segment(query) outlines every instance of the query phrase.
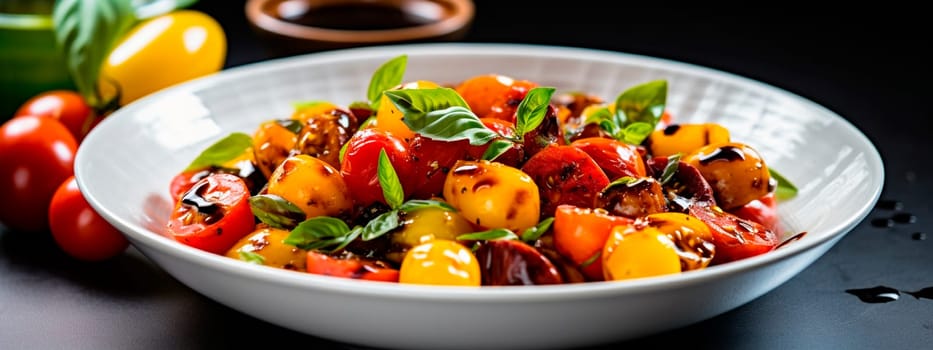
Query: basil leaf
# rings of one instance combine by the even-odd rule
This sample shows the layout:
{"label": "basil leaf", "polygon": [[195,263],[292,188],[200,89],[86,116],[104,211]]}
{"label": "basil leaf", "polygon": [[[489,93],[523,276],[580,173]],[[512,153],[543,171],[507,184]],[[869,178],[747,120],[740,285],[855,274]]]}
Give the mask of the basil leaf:
{"label": "basil leaf", "polygon": [[298,207],[294,204],[279,196],[271,194],[260,194],[249,198],[249,203],[253,214],[262,222],[276,228],[289,229],[293,228],[306,218],[306,214]]}
{"label": "basil leaf", "polygon": [[195,170],[213,166],[221,166],[226,162],[232,160],[241,155],[249,148],[252,147],[252,138],[246,133],[235,132],[216,142],[203,151],[189,164],[185,171]]}
{"label": "basil leaf", "polygon": [[450,141],[469,140],[470,144],[476,146],[485,144],[500,135],[485,127],[478,117],[469,109],[466,103],[455,90],[448,88],[437,88],[435,89],[411,89],[386,91],[385,94],[389,99],[403,114],[403,122],[414,132],[435,140]]}
{"label": "basil leaf", "polygon": [[635,122],[626,126],[622,131],[621,139],[625,142],[634,145],[639,145],[654,131],[654,125],[643,122]]}
{"label": "basil leaf", "polygon": [[676,173],[678,169],[680,160],[682,156],[681,153],[677,153],[668,157],[666,166],[663,170],[659,180],[660,184],[663,185],[670,181]]}
{"label": "basil leaf", "polygon": [[522,232],[521,239],[526,242],[532,242],[536,240],[547,231],[551,226],[554,220],[554,217],[550,217],[543,220],[535,226],[527,229]]}
{"label": "basil leaf", "polygon": [[237,252],[240,260],[259,265],[265,265],[265,258],[261,255],[254,252],[241,250]]}
{"label": "basil leaf", "polygon": [[66,66],[77,89],[91,107],[99,109],[111,102],[101,96],[98,87],[102,65],[120,39],[129,31],[136,20],[130,1],[100,1],[60,0],[55,3],[52,14],[56,43],[65,58]]}
{"label": "basil leaf", "polygon": [[653,129],[662,116],[666,106],[666,100],[668,88],[666,80],[656,80],[632,87],[626,90],[617,97],[616,102],[616,117],[626,122],[622,126],[637,122],[641,122],[649,124]]}
{"label": "basil leaf", "polygon": [[363,227],[361,235],[364,241],[368,241],[379,237],[401,226],[401,222],[398,210],[392,210],[378,216],[369,222]]}
{"label": "basil leaf", "polygon": [[580,268],[585,268],[597,261],[600,257],[602,252],[600,251],[599,251],[586,260],[582,263],[581,262]]}
{"label": "basil leaf", "polygon": [[368,87],[367,96],[373,110],[378,110],[379,103],[383,92],[401,84],[405,71],[407,63],[407,55],[400,55],[386,62],[375,71]]}
{"label": "basil leaf", "polygon": [[399,211],[409,213],[422,209],[429,208],[438,208],[447,211],[456,211],[456,209],[449,204],[445,202],[434,200],[427,200],[413,199],[407,201],[401,205],[398,209]]}
{"label": "basil leaf", "polygon": [[500,139],[496,139],[491,143],[482,156],[482,159],[485,160],[493,161],[513,147],[514,143],[508,140]]}
{"label": "basil leaf", "polygon": [[289,235],[283,242],[306,250],[319,249],[331,246],[337,246],[352,237],[352,233],[346,223],[339,219],[325,216],[319,216],[302,221],[298,226],[291,230]]}
{"label": "basil leaf", "polygon": [[630,186],[639,182],[641,179],[629,176],[623,176],[611,182],[599,192],[604,192],[609,189],[613,187],[623,185]]}
{"label": "basil leaf", "polygon": [[779,200],[784,200],[792,198],[796,195],[798,191],[797,187],[786,178],[782,175],[773,169],[769,167],[769,171],[770,177],[777,181],[777,186],[775,190],[775,198]]}
{"label": "basil leaf", "polygon": [[395,209],[402,205],[404,198],[403,188],[391,162],[388,157],[385,149],[381,149],[378,160],[377,169],[377,177],[385,199],[390,208]]}
{"label": "basil leaf", "polygon": [[322,100],[312,100],[308,101],[293,102],[292,105],[295,111],[298,112],[304,109],[310,108],[321,105],[326,104],[330,104],[330,102]]}
{"label": "basil leaf", "polygon": [[538,127],[545,117],[550,106],[551,98],[556,89],[552,87],[537,87],[530,90],[523,99],[519,105],[516,112],[516,122],[515,127],[516,135],[520,141],[524,135]]}
{"label": "basil leaf", "polygon": [[484,240],[507,239],[519,239],[518,235],[510,230],[503,228],[497,228],[486,231],[460,235],[455,238],[458,240]]}
{"label": "basil leaf", "polygon": [[598,124],[605,120],[612,122],[612,114],[607,107],[602,107],[592,112],[586,119],[584,124],[589,124],[593,123]]}
{"label": "basil leaf", "polygon": [[303,124],[300,120],[292,119],[280,119],[275,121],[277,124],[285,128],[296,135],[300,134],[303,128]]}

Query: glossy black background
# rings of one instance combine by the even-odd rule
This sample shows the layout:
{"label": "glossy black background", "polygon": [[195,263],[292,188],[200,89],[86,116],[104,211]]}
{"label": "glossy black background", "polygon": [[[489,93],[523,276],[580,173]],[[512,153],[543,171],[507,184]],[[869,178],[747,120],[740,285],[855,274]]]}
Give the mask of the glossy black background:
{"label": "glossy black background", "polygon": [[[573,1],[561,2],[514,2],[478,1],[475,21],[464,41],[547,44],[601,49],[661,57],[707,66],[766,82],[815,101],[844,116],[876,144],[887,170],[882,199],[902,202],[902,211],[916,216],[916,223],[883,228],[871,226],[871,219],[889,217],[897,211],[877,209],[817,262],[782,286],[744,306],[702,323],[604,348],[663,347],[689,342],[688,348],[813,349],[922,349],[933,345],[933,301],[902,293],[933,286],[933,216],[928,199],[933,193],[929,170],[933,113],[931,109],[931,32],[919,7],[849,8],[844,12],[789,5],[757,8],[731,8],[652,6],[626,2]],[[174,349],[236,347],[280,341],[307,348],[343,348],[350,347],[293,332],[255,319],[213,302],[174,280],[133,249],[112,261],[90,264],[73,261],[57,250],[48,236],[28,236],[0,228],[0,349]],[[193,7],[218,18],[227,32],[229,48],[226,68],[272,59],[248,26],[241,1],[202,1]],[[881,285],[902,291],[899,301],[867,304],[845,290]]]}

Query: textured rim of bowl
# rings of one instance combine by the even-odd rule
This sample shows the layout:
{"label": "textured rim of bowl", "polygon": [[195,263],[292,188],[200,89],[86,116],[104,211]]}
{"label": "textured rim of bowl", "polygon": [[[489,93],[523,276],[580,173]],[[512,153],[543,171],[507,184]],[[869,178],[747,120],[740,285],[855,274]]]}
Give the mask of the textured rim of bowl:
{"label": "textured rim of bowl", "polygon": [[[551,301],[631,294],[682,288],[765,266],[804,253],[835,239],[840,239],[865,218],[880,197],[884,182],[883,164],[877,149],[863,133],[841,116],[819,104],[780,88],[742,76],[689,63],[648,56],[587,48],[527,44],[481,43],[426,43],[359,47],[269,60],[231,68],[213,76],[198,78],[168,89],[154,93],[116,111],[114,115],[133,112],[144,107],[146,102],[166,95],[197,90],[248,75],[306,65],[310,59],[319,64],[369,58],[403,50],[410,55],[456,55],[477,50],[485,54],[530,55],[634,64],[647,68],[663,68],[730,83],[759,92],[791,99],[839,123],[840,127],[866,144],[867,165],[876,175],[871,196],[861,207],[827,229],[828,233],[815,238],[811,234],[784,247],[768,253],[700,270],[634,280],[539,286],[507,286],[492,288],[411,285],[348,279],[300,273],[264,266],[249,264],[180,244],[135,222],[115,216],[112,211],[102,206],[92,192],[86,194],[89,203],[109,221],[131,238],[142,242],[150,249],[233,275],[296,288],[354,294],[362,296],[403,300],[421,299],[455,302],[508,302]],[[76,157],[76,175],[79,188],[86,188],[86,180],[81,176],[88,154],[80,148]],[[87,139],[107,127],[112,116],[93,129]]]}
{"label": "textured rim of bowl", "polygon": [[440,20],[423,25],[405,28],[378,30],[344,30],[305,26],[287,22],[268,15],[261,8],[271,0],[249,0],[246,4],[246,13],[248,20],[258,27],[268,32],[296,39],[340,43],[354,43],[358,44],[416,40],[442,36],[455,32],[465,27],[472,21],[475,11],[473,2],[469,0],[423,0],[444,3],[453,9],[451,15]]}

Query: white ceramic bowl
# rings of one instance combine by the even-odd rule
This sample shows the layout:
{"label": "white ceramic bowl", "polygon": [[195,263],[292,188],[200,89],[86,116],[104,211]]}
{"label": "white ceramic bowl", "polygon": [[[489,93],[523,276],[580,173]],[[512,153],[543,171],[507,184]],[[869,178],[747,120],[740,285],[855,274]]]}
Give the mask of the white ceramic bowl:
{"label": "white ceramic bowl", "polygon": [[[90,133],[77,153],[76,167],[77,182],[94,208],[125,233],[134,246],[184,284],[225,305],[274,324],[332,340],[369,346],[415,349],[558,348],[599,344],[642,336],[691,324],[736,308],[774,289],[810,265],[864,218],[880,196],[884,169],[879,154],[867,138],[842,117],[812,102],[772,86],[711,69],[654,58],[583,49],[518,45],[460,44],[419,44],[352,49],[294,57],[235,68],[153,94],[117,111]],[[564,91],[588,91],[611,99],[628,86],[654,79],[669,80],[669,109],[678,122],[717,121],[731,130],[734,139],[756,146],[768,163],[799,186],[799,196],[778,206],[783,225],[793,232],[808,231],[800,240],[761,256],[693,272],[639,280],[551,286],[479,288],[415,286],[334,278],[253,265],[186,247],[161,234],[169,212],[168,187],[170,179],[209,144],[232,131],[252,132],[262,120],[290,115],[292,101],[324,99],[343,104],[364,99],[371,73],[383,62],[399,54],[410,55],[405,81],[420,79],[452,83],[477,74],[498,73],[554,86]]]}

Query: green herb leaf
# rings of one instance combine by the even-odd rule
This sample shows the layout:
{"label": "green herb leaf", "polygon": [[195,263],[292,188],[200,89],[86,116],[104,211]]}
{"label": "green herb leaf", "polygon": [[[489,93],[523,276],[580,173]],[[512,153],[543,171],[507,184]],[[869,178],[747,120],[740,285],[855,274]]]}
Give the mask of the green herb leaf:
{"label": "green herb leaf", "polygon": [[373,240],[387,233],[392,231],[401,226],[401,222],[398,210],[392,210],[378,216],[372,220],[368,222],[362,230],[362,239],[365,241]]}
{"label": "green herb leaf", "polygon": [[538,239],[542,235],[548,231],[554,221],[554,217],[549,217],[540,222],[535,226],[527,229],[522,232],[521,239],[526,242],[532,242]]}
{"label": "green herb leaf", "polygon": [[120,39],[129,31],[136,20],[130,1],[100,1],[60,0],[55,3],[52,15],[57,45],[62,52],[70,75],[80,93],[92,108],[99,110],[112,101],[101,96],[98,87],[102,65]]}
{"label": "green herb leaf", "polygon": [[511,141],[503,139],[495,139],[489,146],[486,150],[482,156],[483,160],[493,161],[513,147],[515,144]]}
{"label": "green herb leaf", "polygon": [[386,62],[375,71],[372,77],[368,88],[367,95],[373,110],[378,110],[379,105],[381,98],[383,92],[401,84],[405,71],[407,63],[407,55],[400,55]]}
{"label": "green herb leaf", "polygon": [[265,258],[261,255],[257,253],[249,251],[239,250],[238,253],[240,260],[259,265],[265,265]]}
{"label": "green herb leaf", "polygon": [[661,174],[659,182],[663,185],[669,182],[677,172],[679,166],[679,162],[682,156],[680,152],[676,154],[672,155],[667,158],[667,163]]}
{"label": "green herb leaf", "polygon": [[617,139],[620,139],[625,142],[634,145],[639,145],[654,131],[654,125],[643,122],[634,122],[625,127]]}
{"label": "green herb leaf", "polygon": [[213,144],[206,149],[189,164],[185,171],[195,170],[213,166],[219,166],[228,161],[232,160],[241,155],[252,146],[252,138],[247,134],[238,132],[234,132]]}
{"label": "green herb leaf", "polygon": [[523,99],[517,108],[515,129],[517,137],[521,140],[524,135],[538,127],[546,115],[550,106],[551,98],[556,89],[552,87],[537,87],[530,90]]}
{"label": "green herb leaf", "polygon": [[479,240],[512,239],[519,239],[518,235],[510,230],[503,228],[497,228],[486,231],[460,235],[455,238],[458,240],[470,240],[474,241]]}
{"label": "green herb leaf", "polygon": [[398,210],[402,212],[409,213],[422,209],[429,208],[438,208],[447,211],[456,211],[456,209],[449,204],[445,202],[434,200],[427,200],[413,199],[407,201],[400,206]]}
{"label": "green herb leaf", "polygon": [[294,204],[279,196],[271,194],[260,194],[249,198],[249,203],[253,214],[262,222],[276,228],[287,229],[291,229],[295,227],[306,218],[306,214]]}
{"label": "green herb leaf", "polygon": [[322,100],[310,100],[308,101],[293,102],[292,105],[296,112],[309,108],[324,104],[330,104],[330,102]]}
{"label": "green herb leaf", "polygon": [[378,180],[383,192],[384,197],[387,203],[392,209],[396,209],[401,206],[404,200],[404,195],[402,186],[396,172],[387,155],[385,149],[381,149],[378,160],[377,171]]}
{"label": "green herb leaf", "polygon": [[431,139],[447,141],[469,140],[470,144],[476,146],[485,144],[499,136],[496,132],[486,128],[476,115],[469,109],[466,103],[455,90],[448,88],[438,88],[434,89],[410,89],[385,91],[389,99],[403,114],[403,122],[413,131]]}
{"label": "green herb leaf", "polygon": [[353,239],[353,233],[349,228],[346,223],[339,219],[331,217],[319,216],[305,220],[292,230],[287,238],[283,242],[306,250],[323,249],[330,247],[336,247],[344,245]]}
{"label": "green herb leaf", "polygon": [[277,124],[285,128],[296,135],[300,134],[303,128],[303,124],[300,120],[292,119],[280,119],[275,121]]}
{"label": "green herb leaf", "polygon": [[623,185],[630,186],[642,181],[641,179],[629,176],[623,176],[611,182],[600,191],[603,192],[613,187]]}
{"label": "green herb leaf", "polygon": [[772,168],[769,167],[769,171],[770,177],[777,181],[777,186],[775,190],[775,198],[779,200],[786,200],[792,198],[796,195],[798,191],[797,187],[786,178]]}
{"label": "green herb leaf", "polygon": [[598,124],[603,121],[608,121],[613,122],[612,118],[612,114],[607,107],[602,107],[592,112],[587,118],[584,124],[589,124],[593,123]]}
{"label": "green herb leaf", "polygon": [[637,122],[647,123],[653,129],[661,117],[665,109],[668,86],[666,80],[655,80],[632,87],[626,90],[617,97],[616,102],[616,116],[625,121],[621,126],[626,126],[629,124]]}
{"label": "green herb leaf", "polygon": [[581,262],[580,268],[585,268],[594,263],[600,258],[602,252],[600,251],[599,251],[586,260],[582,263]]}

